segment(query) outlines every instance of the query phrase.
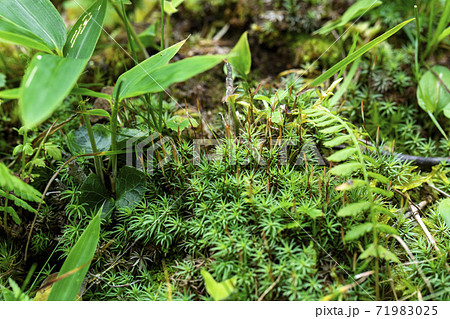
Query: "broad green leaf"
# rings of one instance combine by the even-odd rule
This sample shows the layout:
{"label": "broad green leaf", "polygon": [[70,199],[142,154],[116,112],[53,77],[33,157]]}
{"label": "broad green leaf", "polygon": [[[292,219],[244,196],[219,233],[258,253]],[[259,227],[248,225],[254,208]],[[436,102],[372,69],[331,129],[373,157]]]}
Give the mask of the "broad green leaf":
{"label": "broad green leaf", "polygon": [[[86,154],[93,153],[93,152],[89,137],[87,130],[84,125],[75,131],[71,131],[67,136],[67,141],[68,147],[71,153],[75,155]],[[106,127],[97,124],[92,127],[95,141],[96,141],[97,151],[101,152],[110,150],[111,142],[110,131]]]}
{"label": "broad green leaf", "polygon": [[[443,110],[445,116],[449,118],[450,102],[450,92],[447,90],[450,83],[450,70],[444,66],[438,66],[434,66],[434,67],[425,73],[420,79],[417,91],[417,98],[419,106],[428,113],[433,122],[445,138],[447,138],[446,134],[438,122],[435,116],[439,115]],[[446,89],[444,85],[448,85]],[[435,74],[439,77],[438,79]]]}
{"label": "broad green leaf", "polygon": [[340,132],[344,127],[342,124],[338,124],[340,125],[336,125],[320,130],[321,133],[326,134],[332,134]]}
{"label": "broad green leaf", "polygon": [[449,227],[450,227],[450,198],[447,198],[440,202],[439,206],[438,207],[439,213]]}
{"label": "broad green leaf", "polygon": [[331,77],[336,73],[342,68],[346,66],[350,63],[354,61],[359,57],[397,32],[407,24],[415,19],[410,19],[403,22],[391,29],[375,39],[364,45],[353,53],[348,56],[336,64],[328,70],[311,82],[308,86],[313,87],[318,85],[322,83]]}
{"label": "broad green leaf", "polygon": [[29,31],[42,40],[50,49],[61,52],[66,40],[66,36],[67,32],[63,21],[60,15],[50,0],[0,0],[0,16],[7,20]]}
{"label": "broad green leaf", "polygon": [[342,208],[337,212],[337,216],[342,217],[351,216],[355,216],[360,213],[370,208],[370,202],[360,202],[356,203],[353,203],[349,204]]}
{"label": "broad green leaf", "polygon": [[87,208],[91,210],[97,211],[102,207],[102,218],[108,216],[114,207],[114,202],[104,184],[103,184],[98,176],[94,174],[90,174],[84,182],[80,189],[81,193],[79,200],[79,204],[87,204]]}
{"label": "broad green leaf", "polygon": [[180,132],[192,125],[193,127],[197,127],[198,123],[192,118],[188,118],[176,115],[177,116],[174,116],[168,120],[166,120],[166,124],[168,128],[173,130],[177,132],[180,131]]}
{"label": "broad green leaf", "polygon": [[346,11],[342,16],[342,17],[335,21],[327,24],[317,31],[315,32],[319,34],[324,34],[328,33],[337,28],[345,26],[349,22],[355,18],[357,18],[364,14],[368,11],[377,7],[381,5],[383,1],[365,0],[359,0],[349,7]]}
{"label": "broad green leaf", "polygon": [[65,97],[69,94],[83,70],[88,60],[65,58],[43,54],[37,54],[32,60],[22,80],[19,100],[20,114],[23,124],[28,128],[32,128],[47,119],[56,109],[61,103]]}
{"label": "broad green leaf", "polygon": [[[417,91],[417,98],[419,105],[423,110],[432,112],[437,115],[445,108],[449,106],[450,102],[450,92],[447,91],[444,85],[449,85],[450,81],[450,70],[444,66],[437,65],[427,72],[421,77]],[[439,77],[438,79],[435,74]]]}
{"label": "broad green leaf", "polygon": [[351,228],[351,230],[347,232],[344,238],[346,241],[350,241],[355,240],[362,236],[366,233],[372,230],[372,223],[363,223],[365,224],[360,224]]}
{"label": "broad green leaf", "polygon": [[386,177],[378,173],[372,172],[368,172],[368,176],[377,180],[384,184],[388,185],[390,182],[390,180]]}
{"label": "broad green leaf", "polygon": [[331,140],[324,142],[324,146],[330,148],[340,145],[346,142],[350,139],[350,136],[348,135],[344,135],[342,136],[336,137]]}
{"label": "broad green leaf", "polygon": [[327,158],[329,161],[338,162],[343,161],[347,159],[351,156],[357,151],[355,150],[357,149],[348,147],[339,151],[338,151]]}
{"label": "broad green leaf", "polygon": [[[116,85],[113,92],[113,97],[116,97],[119,92],[119,99],[137,96],[144,93],[149,93],[144,90],[144,92],[135,90],[136,85],[146,82],[142,85],[145,87],[145,83],[152,79],[152,72],[162,66],[168,63],[179,50],[186,40],[184,40],[152,56],[121,75],[117,81]],[[117,91],[120,86],[120,92]]]}
{"label": "broad green leaf", "polygon": [[108,94],[96,92],[85,88],[78,88],[76,87],[72,89],[71,94],[76,95],[88,96],[93,97],[105,99],[109,101],[110,102],[112,101],[112,97]]}
{"label": "broad green leaf", "polygon": [[[185,81],[192,77],[213,67],[222,61],[223,61],[224,56],[216,55],[206,55],[204,56],[198,56],[187,58],[177,62],[162,66],[148,74],[145,74],[138,83],[134,79],[130,80],[134,83],[133,87],[128,86],[127,90],[121,90],[120,95],[120,99],[131,97],[147,93],[154,93],[163,91],[172,84]],[[139,65],[127,72],[125,74],[135,69]]]}
{"label": "broad green leaf", "polygon": [[212,277],[212,275],[205,270],[201,270],[201,273],[205,281],[206,291],[212,296],[215,301],[223,300],[230,296],[233,291],[234,291],[237,279],[237,277],[231,278],[219,283]]}
{"label": "broad green leaf", "polygon": [[107,0],[97,0],[92,6],[88,8],[71,29],[68,34],[66,43],[64,47],[64,56],[76,59],[90,59],[93,53],[102,29],[104,19],[107,6]]}
{"label": "broad green leaf", "polygon": [[331,174],[339,176],[345,176],[349,175],[358,170],[361,168],[361,164],[358,162],[348,162],[350,163],[346,163],[338,165],[332,168],[330,171]]}
{"label": "broad green leaf", "polygon": [[45,43],[39,38],[29,31],[25,29],[6,20],[0,19],[0,42],[20,45],[46,52],[51,53],[51,51]]}
{"label": "broad green leaf", "polygon": [[116,208],[128,207],[133,208],[142,200],[146,190],[146,178],[144,173],[132,167],[124,166],[119,171],[117,179],[117,193]]}
{"label": "broad green leaf", "polygon": [[238,42],[228,55],[227,58],[228,61],[232,66],[241,76],[245,76],[249,74],[251,67],[251,55],[250,48],[248,43],[247,32],[244,32],[241,36]]}
{"label": "broad green leaf", "polygon": [[0,88],[1,88],[5,87],[6,83],[6,75],[4,73],[0,73]]}
{"label": "broad green leaf", "polygon": [[92,220],[72,249],[64,262],[59,273],[59,278],[68,272],[75,271],[75,272],[60,280],[54,283],[48,298],[49,301],[71,301],[75,300],[96,250],[99,238],[100,230],[100,211]]}
{"label": "broad green leaf", "polygon": [[18,88],[14,89],[12,89],[0,91],[0,98],[3,99],[19,99],[20,95],[20,89]]}
{"label": "broad green leaf", "polygon": [[379,223],[380,224],[376,224],[376,229],[383,233],[388,234],[393,234],[398,235],[398,231],[394,228],[388,225]]}

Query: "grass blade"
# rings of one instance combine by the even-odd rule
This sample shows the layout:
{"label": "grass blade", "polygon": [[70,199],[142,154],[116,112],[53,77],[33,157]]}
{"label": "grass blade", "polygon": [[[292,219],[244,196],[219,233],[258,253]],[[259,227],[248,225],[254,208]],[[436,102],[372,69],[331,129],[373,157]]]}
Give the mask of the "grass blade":
{"label": "grass blade", "polygon": [[403,22],[391,29],[375,39],[366,44],[356,51],[348,56],[328,70],[311,82],[308,86],[313,87],[318,85],[322,83],[331,77],[336,73],[343,67],[344,67],[358,58],[374,47],[388,38],[397,32],[407,24],[415,19],[414,18]]}
{"label": "grass blade", "polygon": [[90,223],[70,252],[61,268],[58,276],[60,277],[70,272],[74,271],[73,273],[56,282],[53,286],[48,298],[49,301],[74,301],[81,286],[95,252],[98,243],[100,230],[100,220],[101,212],[99,212]]}

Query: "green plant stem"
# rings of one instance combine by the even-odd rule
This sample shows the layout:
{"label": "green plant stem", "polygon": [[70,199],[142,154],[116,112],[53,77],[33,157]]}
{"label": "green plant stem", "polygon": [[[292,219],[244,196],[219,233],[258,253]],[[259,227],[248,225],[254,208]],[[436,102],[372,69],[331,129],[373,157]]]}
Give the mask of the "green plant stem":
{"label": "green plant stem", "polygon": [[415,75],[417,82],[418,80],[420,75],[419,72],[419,52],[420,32],[420,22],[419,18],[418,9],[417,5],[414,5],[414,13],[416,21],[416,32],[415,51]]}
{"label": "green plant stem", "polygon": [[139,63],[133,42],[132,30],[130,29],[133,29],[127,17],[124,5],[122,1],[122,6],[123,20],[126,30],[129,46],[129,48],[132,53],[133,59],[135,63],[135,65],[138,65]]}
{"label": "green plant stem", "polygon": [[[93,153],[97,153],[98,151],[96,144],[94,133],[91,125],[89,117],[87,114],[83,113],[82,115],[89,138],[91,145]],[[96,173],[100,178],[103,184],[104,184],[104,178],[102,164],[100,158],[96,156],[94,156],[94,162]],[[86,110],[85,106],[83,102],[84,101],[80,101],[80,107],[83,112],[87,111]]]}
{"label": "green plant stem", "polygon": [[117,153],[116,155],[117,149],[117,120],[119,104],[119,100],[118,96],[116,96],[112,110],[110,126],[111,130],[111,151],[114,153],[111,155],[112,173],[111,184],[113,193],[115,193],[116,189],[117,167]]}
{"label": "green plant stem", "polygon": [[27,131],[24,127],[23,132],[23,136],[22,159],[22,164],[21,175],[22,179],[25,178],[25,167],[26,163],[25,154],[26,156],[25,152],[24,152],[27,141]]}
{"label": "green plant stem", "polygon": [[[134,29],[130,24],[129,29],[129,30],[136,44],[139,48],[144,54],[146,59],[150,57],[145,47]],[[112,3],[114,9],[121,19],[123,22],[124,20],[125,25],[127,24],[126,20],[122,14],[121,10],[119,9],[115,3]]]}
{"label": "green plant stem", "polygon": [[[164,19],[164,0],[160,0],[161,18],[160,17],[161,31],[161,38],[160,51],[164,50],[165,46],[165,40]],[[159,119],[158,126],[160,134],[162,132],[163,124],[163,94],[161,91],[159,94],[159,110],[158,108],[159,115]]]}

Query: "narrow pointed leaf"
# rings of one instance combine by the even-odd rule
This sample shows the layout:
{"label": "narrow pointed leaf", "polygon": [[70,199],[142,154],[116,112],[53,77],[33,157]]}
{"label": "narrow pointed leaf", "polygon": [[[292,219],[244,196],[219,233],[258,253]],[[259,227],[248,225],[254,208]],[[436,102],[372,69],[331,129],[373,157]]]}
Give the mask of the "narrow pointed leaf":
{"label": "narrow pointed leaf", "polygon": [[54,283],[48,298],[49,301],[74,301],[88,270],[96,249],[98,243],[100,231],[100,211],[90,223],[79,239],[73,247],[62,266],[58,276],[60,277],[68,272],[76,270],[75,272],[60,280]]}
{"label": "narrow pointed leaf", "polygon": [[415,19],[410,19],[403,22],[391,29],[386,32],[380,36],[366,44],[345,58],[328,70],[311,82],[308,86],[313,87],[318,85],[322,83],[331,77],[341,69],[357,59],[357,58],[361,56],[371,49],[391,36],[397,32],[407,24]]}
{"label": "narrow pointed leaf", "polygon": [[0,42],[20,45],[28,47],[34,49],[50,53],[51,51],[45,43],[39,38],[29,31],[25,29],[6,20],[0,19]]}
{"label": "narrow pointed leaf", "polygon": [[64,47],[64,56],[77,59],[90,59],[93,53],[101,32],[107,6],[107,0],[98,0],[90,7],[86,11],[77,21],[68,34],[67,41]]}
{"label": "narrow pointed leaf", "polygon": [[156,54],[147,59],[120,76],[113,91],[113,97],[116,97],[118,88],[120,87],[120,91],[119,98],[121,99],[135,96],[148,92],[142,92],[135,89],[136,86],[145,82],[151,81],[153,71],[166,64],[174,57],[186,40],[180,42]]}
{"label": "narrow pointed leaf", "polygon": [[163,91],[172,84],[184,81],[213,67],[223,61],[224,56],[218,55],[208,55],[204,56],[198,56],[185,59],[163,66],[140,78],[140,81],[130,80],[134,83],[133,87],[128,86],[127,90],[121,90],[120,95],[120,99],[131,97],[147,93],[154,93]]}
{"label": "narrow pointed leaf", "polygon": [[20,115],[23,123],[27,128],[31,128],[45,120],[52,114],[67,95],[69,94],[83,70],[88,60],[65,58],[43,54],[38,54],[32,60],[22,80],[19,102],[20,110]]}
{"label": "narrow pointed leaf", "polygon": [[63,21],[60,15],[50,0],[0,0],[0,16],[29,31],[41,39],[46,43],[49,48],[61,52],[66,40],[66,34],[67,32]]}
{"label": "narrow pointed leaf", "polygon": [[228,56],[228,61],[232,66],[240,75],[244,76],[250,73],[251,65],[251,55],[250,48],[248,43],[247,32],[244,32],[235,46],[231,51]]}

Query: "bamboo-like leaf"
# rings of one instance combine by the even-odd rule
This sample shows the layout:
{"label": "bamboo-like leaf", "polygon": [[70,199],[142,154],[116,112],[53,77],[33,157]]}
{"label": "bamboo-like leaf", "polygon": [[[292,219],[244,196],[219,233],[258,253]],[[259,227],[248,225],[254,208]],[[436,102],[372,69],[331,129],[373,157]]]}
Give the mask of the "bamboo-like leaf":
{"label": "bamboo-like leaf", "polygon": [[34,49],[50,53],[51,51],[45,43],[39,38],[29,31],[25,29],[6,20],[0,19],[0,42],[4,42],[12,44],[16,44],[28,47]]}
{"label": "bamboo-like leaf", "polygon": [[63,21],[60,15],[50,0],[0,0],[0,16],[9,21],[29,31],[41,39],[51,49],[61,52],[66,40],[66,29]]}
{"label": "bamboo-like leaf", "polygon": [[373,223],[363,223],[365,224],[360,224],[354,227],[349,231],[346,234],[344,238],[346,241],[350,241],[355,240],[362,236],[366,233],[372,230],[373,225],[371,224]]}
{"label": "bamboo-like leaf", "polygon": [[69,272],[75,271],[66,277],[58,281],[54,284],[48,297],[48,301],[74,301],[88,270],[96,249],[98,243],[100,231],[100,221],[101,213],[99,212],[93,219],[74,246],[67,257],[62,266],[58,276],[60,277]]}
{"label": "bamboo-like leaf", "polygon": [[341,217],[350,216],[355,216],[360,213],[370,208],[370,202],[359,202],[357,203],[352,203],[342,208],[337,212],[337,216]]}
{"label": "bamboo-like leaf", "polygon": [[82,111],[78,111],[78,113],[85,114],[92,116],[97,116],[110,117],[110,115],[106,110],[100,109],[89,109],[91,110]]}
{"label": "bamboo-like leaf", "polygon": [[331,68],[318,77],[314,80],[307,86],[313,87],[318,85],[322,83],[339,71],[343,67],[354,61],[361,56],[371,49],[391,36],[397,32],[407,24],[415,19],[410,19],[403,22],[391,29],[386,32],[380,36],[366,44],[336,64]]}
{"label": "bamboo-like leaf", "polygon": [[339,136],[334,138],[331,140],[324,142],[324,146],[330,148],[340,145],[348,141],[351,137],[348,135],[342,135],[344,136]]}
{"label": "bamboo-like leaf", "polygon": [[346,176],[351,174],[361,168],[361,163],[357,162],[348,162],[350,163],[346,163],[338,165],[332,168],[330,171],[331,174],[339,176]]}
{"label": "bamboo-like leaf", "polygon": [[357,151],[355,150],[357,149],[348,147],[344,149],[339,151],[338,151],[330,156],[328,158],[329,161],[338,162],[343,161],[347,159],[351,156]]}
{"label": "bamboo-like leaf", "polygon": [[72,89],[71,94],[76,95],[88,96],[93,97],[105,99],[109,101],[110,102],[112,101],[112,97],[108,94],[96,92],[85,88],[78,88],[76,87]]}
{"label": "bamboo-like leaf", "polygon": [[239,74],[243,76],[249,74],[251,67],[251,55],[250,48],[248,42],[247,36],[247,32],[244,32],[235,46],[231,51],[228,56],[228,61]]}
{"label": "bamboo-like leaf", "polygon": [[349,7],[343,15],[337,20],[333,22],[327,24],[317,31],[315,33],[321,34],[325,34],[337,28],[345,26],[347,23],[368,11],[369,10],[377,7],[382,4],[382,1],[376,0],[359,0]]}
{"label": "bamboo-like leaf", "polygon": [[93,53],[101,32],[107,6],[107,0],[98,0],[90,7],[83,14],[77,21],[68,34],[67,41],[64,47],[64,56],[76,59],[90,59]]}
{"label": "bamboo-like leaf", "polygon": [[43,54],[38,54],[32,60],[22,80],[19,102],[20,114],[23,124],[30,129],[48,118],[70,92],[84,68],[88,60],[79,59],[65,58]]}
{"label": "bamboo-like leaf", "polygon": [[[164,65],[168,63],[179,50],[186,40],[184,40],[152,56],[121,75],[117,81],[116,85],[113,92],[113,97],[119,96],[120,99],[137,96],[146,93],[145,89],[137,90],[134,88],[139,85],[146,87],[144,85],[152,80],[152,72]],[[120,92],[117,91],[120,86]]]}
{"label": "bamboo-like leaf", "polygon": [[140,78],[139,83],[132,79],[130,80],[134,83],[133,87],[128,86],[127,90],[120,90],[120,99],[131,97],[147,93],[151,93],[160,92],[164,90],[172,84],[185,81],[190,78],[211,68],[223,61],[224,56],[216,55],[206,55],[204,56],[198,56],[189,58],[170,64],[162,66],[148,74]]}

